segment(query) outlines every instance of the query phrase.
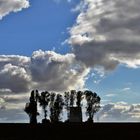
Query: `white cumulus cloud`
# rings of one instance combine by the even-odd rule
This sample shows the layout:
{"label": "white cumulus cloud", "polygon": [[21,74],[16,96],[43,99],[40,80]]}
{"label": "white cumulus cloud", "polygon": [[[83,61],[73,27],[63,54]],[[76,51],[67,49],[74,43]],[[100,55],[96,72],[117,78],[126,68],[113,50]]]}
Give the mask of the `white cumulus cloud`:
{"label": "white cumulus cloud", "polygon": [[21,92],[28,91],[30,82],[30,75],[28,75],[27,71],[22,67],[11,65],[13,64],[7,64],[1,69],[0,70],[0,88],[3,89],[9,89],[13,92],[18,93],[16,92]]}
{"label": "white cumulus cloud", "polygon": [[75,56],[72,54],[68,54],[64,55],[58,54],[52,51],[44,51],[40,50],[34,52],[31,58],[31,63],[30,68],[33,81],[36,82],[35,86],[39,87],[42,89],[44,89],[58,91],[70,90],[71,89],[83,88],[85,84],[85,79],[89,71],[90,70],[86,68],[82,65],[77,64],[75,61]]}
{"label": "white cumulus cloud", "polygon": [[53,51],[45,51],[39,50],[34,52],[33,53],[31,57],[30,57],[14,55],[0,55],[0,90],[2,94],[7,93],[12,93],[10,92],[18,93],[27,92],[30,90],[35,88],[43,90],[63,91],[67,90],[76,89],[80,89],[84,88],[87,75],[89,73],[90,69],[87,68],[83,65],[78,63],[75,59],[75,55],[73,54],[67,54],[63,55],[56,53]]}

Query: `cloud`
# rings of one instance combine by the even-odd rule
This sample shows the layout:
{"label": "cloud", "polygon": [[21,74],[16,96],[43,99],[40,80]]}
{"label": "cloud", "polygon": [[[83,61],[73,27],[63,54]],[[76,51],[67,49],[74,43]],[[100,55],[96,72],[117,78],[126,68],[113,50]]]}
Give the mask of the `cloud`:
{"label": "cloud", "polygon": [[16,94],[6,95],[2,95],[0,96],[3,101],[3,103],[5,103],[8,104],[6,103],[13,104],[18,104],[16,103],[20,104],[18,103],[24,103],[24,105],[26,101],[27,103],[28,98],[29,100],[28,94],[22,93],[24,94],[18,94],[20,95]]}
{"label": "cloud", "polygon": [[29,65],[30,61],[30,58],[25,56],[15,55],[0,55],[0,67],[4,66],[6,64],[10,63],[10,64],[18,66],[25,67],[28,65]]}
{"label": "cloud", "polygon": [[30,82],[30,77],[27,73],[25,69],[23,67],[15,66],[11,64],[6,64],[0,71],[0,88],[5,89],[9,89],[13,92],[18,93],[16,92],[21,92],[28,91],[28,86]]}
{"label": "cloud", "polygon": [[16,12],[20,11],[24,8],[28,8],[29,6],[29,1],[27,0],[0,0],[0,19],[1,19],[5,16],[12,12]]}
{"label": "cloud", "polygon": [[56,91],[61,91],[68,90],[72,89],[83,88],[85,84],[85,79],[89,71],[90,70],[84,67],[85,66],[80,65],[75,62],[75,56],[72,54],[68,54],[64,55],[58,54],[52,51],[45,51],[45,52],[41,50],[34,52],[31,59],[31,63],[30,68],[33,81],[37,82],[35,86],[39,87],[42,89],[44,89]]}
{"label": "cloud", "polygon": [[70,37],[68,43],[72,46],[73,52],[75,55],[77,60],[82,62],[88,67],[94,67],[99,66],[103,67],[107,71],[111,71],[115,69],[119,64],[123,64],[131,68],[136,68],[140,67],[140,30],[139,31],[140,26],[139,24],[140,16],[139,14],[140,10],[139,6],[140,2],[139,0],[134,0],[136,1],[130,0],[129,2],[126,0],[94,0],[96,1],[90,0],[83,0],[78,6],[77,10],[81,11],[77,18],[76,23],[70,30]]}
{"label": "cloud", "polygon": [[1,90],[0,88],[0,93],[2,94],[6,94],[10,93],[11,95],[12,91],[9,89],[2,88]]}
{"label": "cloud", "polygon": [[128,87],[125,88],[123,88],[122,91],[130,91],[132,89]]}
{"label": "cloud", "polygon": [[28,116],[24,113],[23,109],[25,105],[26,102],[28,102],[29,94],[32,89],[46,90],[50,91],[54,91],[58,92],[65,91],[73,89],[83,89],[85,86],[85,82],[90,69],[86,68],[83,64],[81,64],[75,60],[75,55],[73,54],[66,54],[64,55],[56,53],[53,51],[45,51],[39,50],[33,52],[31,57],[22,56],[16,55],[0,55],[0,112],[1,110],[0,121],[3,122],[26,122],[28,118]]}
{"label": "cloud", "polygon": [[9,93],[21,93],[25,92],[25,93],[34,88],[37,88],[43,90],[63,91],[67,90],[76,89],[80,89],[84,88],[85,84],[86,77],[90,70],[91,69],[87,69],[84,65],[78,63],[75,59],[75,55],[73,54],[69,54],[63,55],[56,53],[53,51],[45,51],[40,50],[33,52],[33,53],[31,57],[11,55],[0,55],[0,88],[1,94]]}
{"label": "cloud", "polygon": [[30,62],[30,58],[25,56],[13,55],[0,55],[0,93],[2,94],[13,93],[11,92],[16,93],[27,92],[29,90],[31,78],[29,72],[29,67],[28,69]]}
{"label": "cloud", "polygon": [[27,120],[29,120],[28,116],[25,114],[23,110],[19,109],[9,109],[1,108],[0,111],[1,112],[0,115],[0,122],[7,123],[25,123],[30,122]]}
{"label": "cloud", "polygon": [[107,97],[113,97],[117,95],[112,93],[110,94],[104,95]]}
{"label": "cloud", "polygon": [[98,120],[96,121],[105,122],[139,122],[140,120],[140,104],[134,104],[130,105],[124,102],[119,102],[117,103],[112,103],[104,105],[101,109],[96,115],[95,118]]}
{"label": "cloud", "polygon": [[7,95],[2,94],[2,96],[0,93],[0,113],[1,111],[0,116],[0,122],[6,123],[10,122],[9,123],[13,122],[11,123],[19,123],[17,122],[21,123],[28,122],[29,119],[27,114],[24,111],[25,103],[29,101],[29,95],[24,93],[22,94],[16,94],[12,93]]}
{"label": "cloud", "polygon": [[16,55],[0,55],[0,112],[1,110],[0,121],[3,122],[27,122],[28,118],[28,116],[24,113],[23,109],[25,105],[26,102],[28,102],[29,93],[32,89],[36,89],[52,91],[60,92],[61,91],[65,91],[73,89],[82,89],[85,87],[85,83],[87,75],[91,69],[87,69],[83,64],[78,64],[80,63],[75,60],[75,55],[73,54],[67,54],[63,55],[56,53],[53,51],[45,51],[39,50],[34,52],[33,52],[31,57],[22,56]]}

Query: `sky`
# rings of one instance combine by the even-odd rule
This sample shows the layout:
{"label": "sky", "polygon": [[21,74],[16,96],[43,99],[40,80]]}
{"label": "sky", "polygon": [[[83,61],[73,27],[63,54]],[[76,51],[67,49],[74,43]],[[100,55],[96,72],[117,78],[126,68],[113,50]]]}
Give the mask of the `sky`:
{"label": "sky", "polygon": [[96,121],[105,122],[129,122],[133,121],[138,122],[140,121],[140,85],[139,87],[140,79],[140,27],[139,22],[140,16],[139,14],[140,10],[139,6],[140,0],[130,0],[129,2],[125,0],[43,0],[39,1],[35,0],[0,0],[0,113],[0,122],[28,122],[28,117],[23,110],[25,104],[28,100],[29,94],[32,89],[46,90],[60,92],[67,91],[72,89],[83,90],[88,89],[96,92],[102,98],[101,103],[102,107],[95,117]]}

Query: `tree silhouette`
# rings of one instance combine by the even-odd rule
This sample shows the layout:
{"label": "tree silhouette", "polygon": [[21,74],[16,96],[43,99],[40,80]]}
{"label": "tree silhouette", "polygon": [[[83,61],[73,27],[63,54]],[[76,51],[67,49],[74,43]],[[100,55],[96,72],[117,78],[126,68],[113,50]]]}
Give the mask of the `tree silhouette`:
{"label": "tree silhouette", "polygon": [[55,98],[56,94],[54,93],[53,92],[50,96],[50,118],[51,122],[55,122],[55,113],[54,106]]}
{"label": "tree silhouette", "polygon": [[60,120],[60,114],[62,111],[64,103],[63,102],[62,96],[59,94],[57,94],[56,99],[54,103],[54,120],[52,121],[57,122],[61,121]]}
{"label": "tree silhouette", "polygon": [[78,91],[77,94],[77,102],[76,103],[79,108],[81,106],[81,102],[83,94],[83,92],[82,91]]}
{"label": "tree silhouette", "polygon": [[74,105],[75,95],[76,91],[75,90],[71,90],[70,99],[70,106],[73,107]]}
{"label": "tree silhouette", "polygon": [[[61,120],[61,114],[63,110],[63,106],[65,106],[65,110],[66,108],[68,118],[66,122],[69,122],[70,118],[70,114],[72,114],[71,109],[75,110],[75,113],[78,112],[76,109],[80,109],[81,111],[81,102],[84,96],[87,102],[86,111],[88,118],[87,122],[93,122],[93,118],[95,113],[100,110],[100,100],[101,100],[99,96],[91,91],[88,90],[84,91],[80,91],[76,92],[75,90],[71,90],[71,92],[66,92],[63,94],[50,93],[47,91],[41,92],[41,94],[39,94],[38,90],[34,91],[34,89],[31,93],[30,98],[30,102],[26,104],[25,108],[25,112],[29,115],[30,119],[30,123],[37,123],[37,115],[39,115],[39,113],[37,111],[37,103],[39,103],[44,113],[44,119],[42,119],[42,123],[50,122],[53,123],[60,122]],[[75,100],[77,106],[74,107]],[[49,116],[48,115],[48,109],[50,112]],[[48,118],[48,116],[50,120],[46,119]],[[81,114],[80,112],[79,115],[80,113],[79,117]]]}
{"label": "tree silhouette", "polygon": [[40,107],[41,105],[44,113],[44,119],[42,119],[42,122],[46,122],[47,120],[47,110],[46,109],[49,103],[50,100],[49,96],[50,98],[50,93],[46,91],[44,92],[42,92],[40,97],[39,95],[38,97],[38,101],[39,99]]}
{"label": "tree silhouette", "polygon": [[101,100],[99,96],[96,95],[98,94],[91,92],[93,91],[85,91],[85,94],[87,102],[87,108],[86,112],[88,116],[88,122],[93,122],[93,118],[95,113],[98,111],[99,111],[100,107],[100,100]]}
{"label": "tree silhouette", "polygon": [[26,104],[24,111],[29,115],[30,119],[30,123],[32,124],[36,124],[37,122],[37,115],[39,115],[39,113],[37,111],[37,102],[36,95],[33,90],[32,92],[31,90],[30,100],[29,98],[30,102]]}
{"label": "tree silhouette", "polygon": [[[70,115],[70,113],[69,115],[70,111],[70,107],[69,109],[70,103],[70,93],[69,92],[65,92],[64,95],[64,102],[65,108],[67,111],[67,117],[68,119]],[[67,119],[66,122],[70,121]]]}

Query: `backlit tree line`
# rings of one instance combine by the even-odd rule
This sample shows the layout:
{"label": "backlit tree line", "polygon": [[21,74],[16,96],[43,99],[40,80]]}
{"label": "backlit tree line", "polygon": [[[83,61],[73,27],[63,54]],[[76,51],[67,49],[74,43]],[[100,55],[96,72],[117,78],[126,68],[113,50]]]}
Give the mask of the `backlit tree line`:
{"label": "backlit tree line", "polygon": [[31,92],[30,99],[29,97],[30,102],[25,104],[27,105],[25,107],[25,112],[29,115],[30,121],[30,123],[37,123],[37,117],[39,114],[37,110],[37,105],[39,104],[42,108],[44,114],[44,118],[42,119],[42,123],[46,123],[49,122],[53,123],[60,122],[61,120],[61,116],[64,109],[66,114],[67,112],[67,118],[66,122],[69,122],[70,108],[75,106],[83,108],[82,101],[85,101],[86,103],[86,110],[85,112],[87,116],[88,117],[87,122],[93,122],[94,115],[100,108],[100,97],[94,92],[88,90],[84,91],[79,91],[71,90],[70,92],[66,92],[62,94],[51,92],[46,91],[39,93],[38,90],[34,90]]}

